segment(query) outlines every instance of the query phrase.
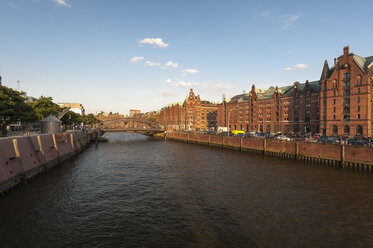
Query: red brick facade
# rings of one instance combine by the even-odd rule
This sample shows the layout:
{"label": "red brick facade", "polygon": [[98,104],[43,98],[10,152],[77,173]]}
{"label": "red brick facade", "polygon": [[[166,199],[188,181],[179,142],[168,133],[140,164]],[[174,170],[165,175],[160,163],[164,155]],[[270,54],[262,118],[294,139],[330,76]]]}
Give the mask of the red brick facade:
{"label": "red brick facade", "polygon": [[218,105],[218,127],[228,127],[233,130],[272,132],[281,132],[285,133],[294,132],[318,132],[319,128],[319,94],[318,81],[312,82],[307,82],[301,85],[297,82],[293,85],[280,88],[276,87],[271,87],[267,90],[256,89],[254,84],[252,90],[247,94],[238,95]]}
{"label": "red brick facade", "polygon": [[362,57],[349,53],[349,48],[345,46],[343,55],[336,59],[334,65],[330,69],[326,60],[319,81],[300,83],[296,81],[293,85],[282,87],[271,87],[266,90],[256,89],[254,84],[249,93],[235,96],[230,99],[226,99],[220,104],[216,105],[206,101],[201,101],[199,96],[195,96],[192,89],[186,100],[182,103],[167,106],[158,112],[158,120],[160,124],[175,129],[207,130],[206,129],[214,130],[218,127],[228,127],[233,130],[272,132],[293,133],[316,133],[320,132],[326,135],[336,135],[353,137],[358,134],[367,137],[372,137],[373,109],[373,57]]}
{"label": "red brick facade", "polygon": [[163,108],[158,112],[158,122],[163,126],[168,129],[181,130],[216,130],[217,116],[217,108],[216,104],[206,101],[201,100],[199,95],[196,97],[192,89],[190,89],[189,95],[182,104],[180,103],[170,105]]}
{"label": "red brick facade", "polygon": [[321,114],[321,128],[324,134],[329,135],[351,136],[360,135],[367,137],[372,137],[372,118],[373,110],[372,106],[373,68],[373,56],[365,58],[349,53],[349,47],[345,47],[343,55],[336,59],[333,67],[329,69],[327,61],[325,62],[320,82],[321,92],[321,100],[320,104]]}

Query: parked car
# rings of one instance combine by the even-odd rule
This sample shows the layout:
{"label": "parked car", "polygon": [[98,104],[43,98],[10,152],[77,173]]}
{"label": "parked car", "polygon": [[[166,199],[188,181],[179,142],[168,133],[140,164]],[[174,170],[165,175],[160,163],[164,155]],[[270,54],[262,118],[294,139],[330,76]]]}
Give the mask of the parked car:
{"label": "parked car", "polygon": [[317,140],[317,142],[325,144],[337,144],[339,143],[338,140],[333,137],[329,136],[319,136]]}
{"label": "parked car", "polygon": [[239,134],[245,134],[245,132],[241,130],[233,130],[230,132],[234,133],[232,134],[237,136]]}
{"label": "parked car", "polygon": [[212,135],[216,133],[215,132],[211,130],[205,130],[204,133]]}
{"label": "parked car", "polygon": [[365,146],[366,146],[369,144],[364,140],[356,138],[351,138],[353,139],[348,139],[347,141],[347,145]]}
{"label": "parked car", "polygon": [[270,133],[267,133],[267,135],[266,133],[264,137],[267,139],[275,139],[276,137],[276,136]]}
{"label": "parked car", "polygon": [[255,137],[265,137],[265,133],[257,132],[256,134],[255,132]]}
{"label": "parked car", "polygon": [[223,136],[228,136],[228,132],[227,131],[223,131],[223,132],[218,133],[218,135]]}
{"label": "parked car", "polygon": [[283,141],[291,141],[291,138],[288,137],[284,135],[281,135],[277,136],[277,139]]}
{"label": "parked car", "polygon": [[321,135],[321,133],[315,133],[314,136],[315,139],[318,139]]}
{"label": "parked car", "polygon": [[246,132],[244,136],[245,137],[251,138],[256,137],[255,134],[255,132]]}

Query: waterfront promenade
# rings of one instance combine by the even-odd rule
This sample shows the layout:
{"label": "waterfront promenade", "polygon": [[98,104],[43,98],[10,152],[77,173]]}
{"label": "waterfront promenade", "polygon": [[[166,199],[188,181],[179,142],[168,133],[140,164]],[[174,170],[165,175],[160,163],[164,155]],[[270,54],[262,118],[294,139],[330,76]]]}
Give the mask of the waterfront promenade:
{"label": "waterfront promenade", "polygon": [[89,144],[89,136],[82,131],[67,131],[69,132],[54,134],[46,134],[18,137],[0,138],[0,194],[3,194],[15,186],[23,184],[35,178],[39,175],[47,171],[54,166],[71,158],[82,151]]}
{"label": "waterfront promenade", "polygon": [[373,172],[373,148],[366,147],[350,146],[331,144],[325,144],[305,142],[285,141],[279,141],[270,139],[258,138],[231,137],[227,136],[210,135],[201,133],[189,132],[167,132],[167,139],[177,140],[187,142],[196,143],[225,148],[237,149],[241,151],[248,151],[281,158],[297,160],[344,168],[350,168]]}

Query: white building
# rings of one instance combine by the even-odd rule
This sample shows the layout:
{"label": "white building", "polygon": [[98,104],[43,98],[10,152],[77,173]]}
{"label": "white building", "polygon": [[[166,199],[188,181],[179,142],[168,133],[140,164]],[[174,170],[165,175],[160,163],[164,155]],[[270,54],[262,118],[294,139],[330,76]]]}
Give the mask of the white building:
{"label": "white building", "polygon": [[82,104],[76,103],[58,103],[58,104],[61,108],[65,108],[70,107],[70,111],[74,112],[80,115],[85,115],[85,110]]}

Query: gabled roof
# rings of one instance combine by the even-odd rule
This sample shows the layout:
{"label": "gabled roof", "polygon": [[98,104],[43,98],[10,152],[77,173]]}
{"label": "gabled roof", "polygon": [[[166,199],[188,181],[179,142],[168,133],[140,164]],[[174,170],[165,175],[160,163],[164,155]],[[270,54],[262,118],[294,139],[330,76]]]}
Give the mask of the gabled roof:
{"label": "gabled roof", "polygon": [[[271,86],[269,89],[265,90],[259,89],[258,93],[257,94],[258,98],[262,100],[265,99],[269,99],[273,98],[274,94],[277,92],[285,96],[291,96],[295,88],[295,84],[290,86],[285,86],[278,88]],[[248,102],[251,95],[251,91],[250,93],[237,95],[229,99],[225,99],[226,103],[231,103]],[[320,84],[319,86],[320,81],[316,81],[308,82],[309,86],[311,87],[312,91],[316,92],[320,91]],[[306,83],[296,83],[296,87],[301,91],[305,89]],[[257,89],[254,90],[257,91]]]}
{"label": "gabled roof", "polygon": [[[320,81],[311,81],[313,82],[308,82],[309,86],[311,87],[312,91],[316,92],[320,91]],[[287,86],[287,89],[281,93],[286,96],[291,96],[295,88],[295,85],[291,85],[293,86]],[[306,83],[298,83],[297,85],[297,89],[301,91],[303,91],[306,85]]]}
{"label": "gabled roof", "polygon": [[327,60],[325,59],[324,65],[323,68],[321,75],[320,80],[327,80],[331,74],[330,75],[330,71]]}
{"label": "gabled roof", "polygon": [[239,95],[234,96],[231,98],[226,100],[226,102],[232,103],[236,103],[239,102],[240,98],[241,98],[247,94],[241,94]]}
{"label": "gabled roof", "polygon": [[39,122],[54,122],[61,123],[62,121],[57,118],[53,115],[49,115],[49,116]]}
{"label": "gabled roof", "polygon": [[276,88],[272,86],[269,89],[262,93],[259,93],[258,96],[259,99],[268,99],[273,98],[274,93],[276,92]]}
{"label": "gabled roof", "polygon": [[366,71],[367,71],[367,69],[371,67],[373,62],[373,56],[367,57],[366,58],[356,55],[354,55],[353,58],[356,63],[360,68],[361,70]]}
{"label": "gabled roof", "polygon": [[313,82],[309,82],[309,84],[313,91],[320,91],[320,81],[311,81]]}

